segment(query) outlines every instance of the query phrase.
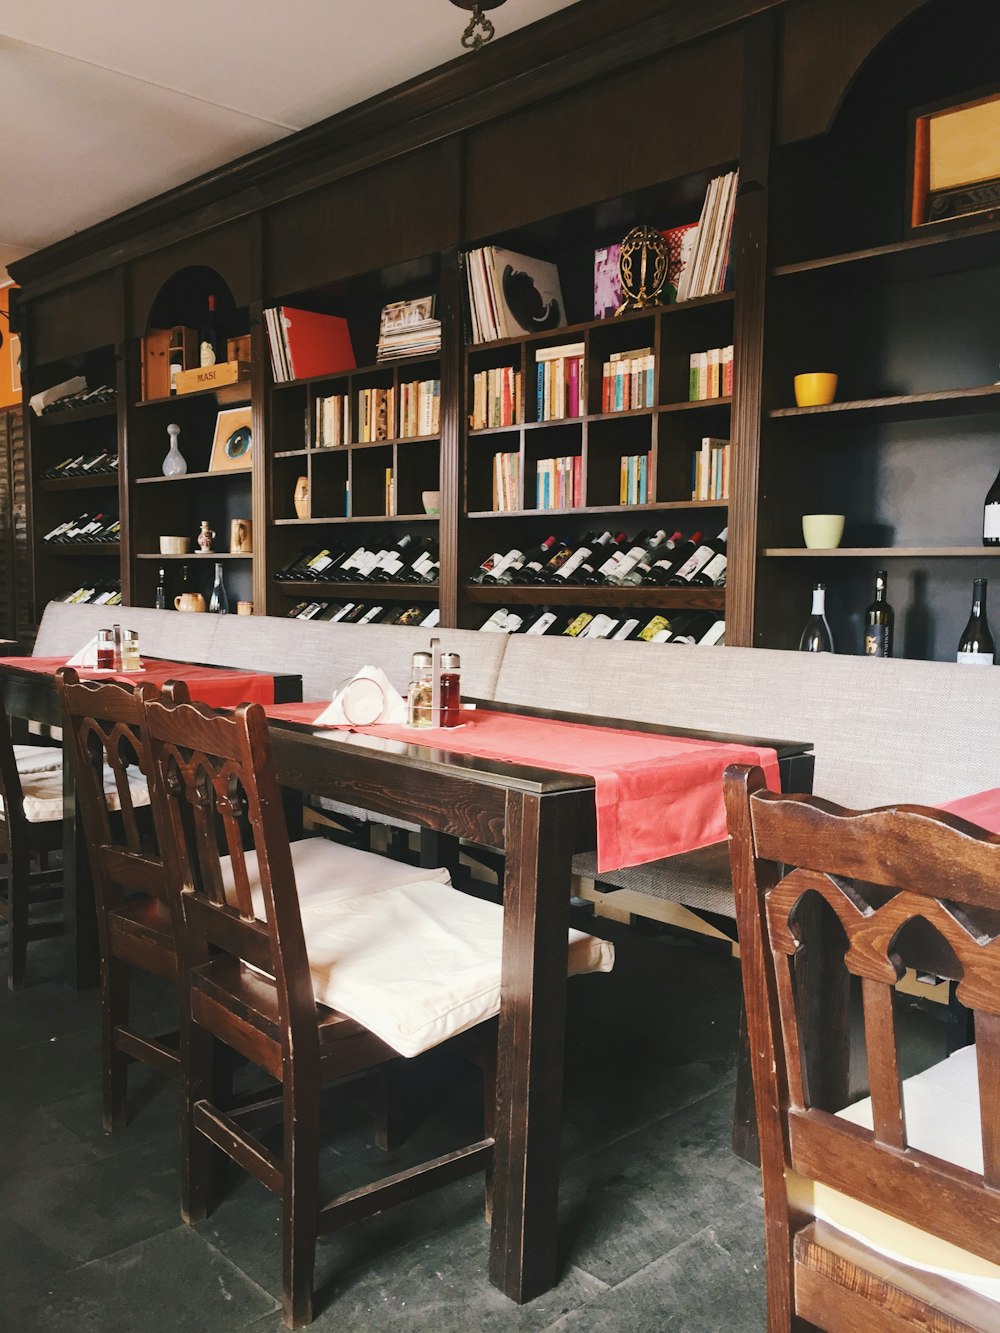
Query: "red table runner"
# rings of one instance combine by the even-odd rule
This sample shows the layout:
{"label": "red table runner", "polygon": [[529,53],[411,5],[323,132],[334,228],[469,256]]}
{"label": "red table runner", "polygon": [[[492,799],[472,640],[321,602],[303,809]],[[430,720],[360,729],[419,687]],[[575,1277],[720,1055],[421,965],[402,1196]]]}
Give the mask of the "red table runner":
{"label": "red table runner", "polygon": [[[344,728],[358,732],[507,762],[593,776],[596,788],[598,872],[606,872],[693,850],[727,838],[722,789],[722,772],[731,763],[760,764],[771,787],[781,788],[777,758],[772,749],[585,725],[487,710],[469,711],[464,726],[457,729],[414,729],[397,725]],[[322,702],[268,707],[269,717],[309,724],[327,705]]]}
{"label": "red table runner", "polygon": [[[208,666],[150,658],[143,658],[144,670],[138,673],[116,673],[75,667],[81,679],[123,682],[133,684],[148,682],[161,686],[168,680],[182,680],[186,682],[193,700],[215,707],[233,707],[242,702],[258,702],[264,705],[274,704],[274,680],[272,675],[235,668]],[[0,664],[23,670],[52,675],[67,663],[67,657],[0,657]]]}
{"label": "red table runner", "polygon": [[957,799],[939,806],[942,811],[955,814],[991,832],[1000,834],[1000,788],[994,788]]}

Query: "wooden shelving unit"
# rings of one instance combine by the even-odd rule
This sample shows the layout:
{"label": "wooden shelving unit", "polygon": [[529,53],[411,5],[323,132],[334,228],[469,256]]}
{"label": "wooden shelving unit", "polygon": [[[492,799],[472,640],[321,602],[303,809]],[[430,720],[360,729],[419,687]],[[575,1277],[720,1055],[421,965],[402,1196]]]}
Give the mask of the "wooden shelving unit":
{"label": "wooden shelving unit", "polygon": [[531,585],[482,585],[470,584],[463,589],[467,600],[477,605],[536,604],[596,607],[651,608],[669,610],[690,609],[724,611],[726,590],[707,588],[623,587]]}

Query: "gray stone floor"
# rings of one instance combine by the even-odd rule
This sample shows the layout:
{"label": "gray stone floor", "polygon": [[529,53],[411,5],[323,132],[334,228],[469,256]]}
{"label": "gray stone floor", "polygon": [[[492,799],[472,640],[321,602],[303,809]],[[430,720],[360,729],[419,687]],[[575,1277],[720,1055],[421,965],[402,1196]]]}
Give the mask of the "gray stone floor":
{"label": "gray stone floor", "polygon": [[[486,1281],[488,1244],[479,1179],[463,1181],[321,1241],[317,1262],[316,1332],[323,1330],[623,1330],[747,1331],[764,1329],[762,1217],[757,1173],[729,1151],[739,968],[719,946],[665,934],[651,935],[601,922],[595,929],[616,939],[618,963],[612,975],[577,978],[570,986],[560,1225],[561,1277],[555,1290],[518,1309]],[[164,1081],[138,1066],[132,1076],[131,1123],[111,1137],[100,1128],[98,1081],[98,997],[61,988],[57,946],[32,946],[29,987],[16,994],[0,989],[0,1330],[4,1333],[219,1333],[280,1330],[280,1213],[271,1195],[234,1169],[225,1195],[205,1225],[189,1230],[178,1216],[176,1093]],[[366,1087],[343,1088],[329,1107],[324,1166],[332,1188],[350,1187],[474,1137],[481,1113],[477,1080],[464,1067],[433,1053],[410,1069],[407,1103],[414,1127],[403,1149],[386,1156],[373,1147]],[[154,1021],[169,1014],[169,993],[146,981],[137,987],[136,1006]]]}

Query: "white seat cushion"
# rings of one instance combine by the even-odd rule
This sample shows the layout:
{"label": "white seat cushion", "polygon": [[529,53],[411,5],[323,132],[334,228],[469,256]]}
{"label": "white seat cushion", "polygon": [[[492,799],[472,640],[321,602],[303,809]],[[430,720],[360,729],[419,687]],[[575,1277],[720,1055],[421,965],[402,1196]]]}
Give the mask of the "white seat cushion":
{"label": "white seat cushion", "polygon": [[27,744],[16,744],[12,746],[18,772],[23,776],[27,774],[62,771],[63,750],[56,746],[38,746]]}
{"label": "white seat cushion", "polygon": [[[788,1173],[788,1192],[792,1202],[895,1261],[939,1275],[1000,1303],[1000,1267],[920,1229],[916,1218],[911,1225],[822,1184]],[[913,1147],[982,1175],[983,1159],[976,1046],[972,1045],[955,1052],[947,1059],[902,1082],[908,1143]],[[842,1118],[871,1130],[873,1126],[871,1098],[866,1098],[837,1113]]]}
{"label": "white seat cushion", "polygon": [[[414,1056],[499,1013],[503,918],[503,908],[460,892],[445,883],[424,880],[333,902],[318,900],[303,906],[302,916],[316,1000],[355,1019],[404,1056]],[[569,931],[568,973],[610,971],[615,960],[612,944],[578,931]]]}
{"label": "white seat cushion", "polygon": [[[33,823],[45,823],[61,820],[63,816],[63,776],[61,771],[22,775],[23,808],[26,820]],[[129,769],[129,778],[132,802],[135,807],[147,806],[149,802],[148,788],[145,780],[137,769]],[[106,800],[109,810],[116,811],[122,807],[114,776],[109,768],[104,770]]]}
{"label": "white seat cushion", "polygon": [[[423,869],[398,862],[380,855],[335,843],[321,837],[310,837],[290,843],[299,901],[302,909],[317,900],[340,901],[381,889],[419,881],[450,884],[450,875],[446,868]],[[248,851],[245,858],[255,914],[261,920],[265,919],[263,894],[259,884],[256,852]],[[228,897],[232,900],[234,884],[230,857],[221,858],[223,885]]]}

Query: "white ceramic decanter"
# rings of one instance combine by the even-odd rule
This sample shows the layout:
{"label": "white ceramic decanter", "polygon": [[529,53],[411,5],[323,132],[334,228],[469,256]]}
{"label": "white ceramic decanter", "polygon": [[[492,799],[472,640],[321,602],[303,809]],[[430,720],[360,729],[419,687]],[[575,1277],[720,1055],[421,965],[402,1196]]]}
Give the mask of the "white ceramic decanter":
{"label": "white ceramic decanter", "polygon": [[171,424],[166,427],[170,441],[169,450],[162,463],[162,472],[165,477],[179,476],[187,473],[187,464],[179,449],[178,441],[180,432],[180,426],[176,424]]}

